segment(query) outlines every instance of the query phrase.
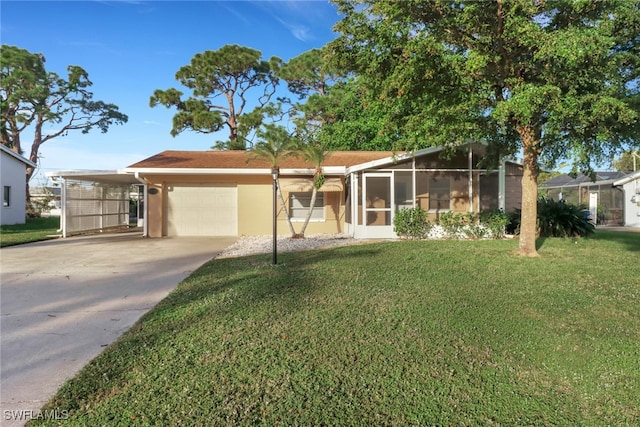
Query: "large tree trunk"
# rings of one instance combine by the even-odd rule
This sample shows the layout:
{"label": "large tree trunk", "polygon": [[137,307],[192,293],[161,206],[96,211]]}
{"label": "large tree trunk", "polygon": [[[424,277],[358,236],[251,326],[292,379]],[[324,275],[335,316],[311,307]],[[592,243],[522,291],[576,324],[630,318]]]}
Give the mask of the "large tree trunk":
{"label": "large tree trunk", "polygon": [[[39,149],[43,142],[42,137],[42,127],[45,121],[40,117],[39,117],[36,124],[34,134],[34,139],[32,144],[30,153],[29,160],[37,165],[39,153]],[[28,166],[26,169],[26,205],[28,209],[30,202],[30,188],[29,183],[36,169]]]}
{"label": "large tree trunk", "polygon": [[531,126],[518,126],[517,130],[521,137],[524,151],[522,184],[521,217],[521,223],[519,245],[519,254],[525,256],[538,256],[536,246],[537,228],[537,209],[538,187],[537,181],[539,173],[538,159],[540,152],[539,143],[534,130]]}

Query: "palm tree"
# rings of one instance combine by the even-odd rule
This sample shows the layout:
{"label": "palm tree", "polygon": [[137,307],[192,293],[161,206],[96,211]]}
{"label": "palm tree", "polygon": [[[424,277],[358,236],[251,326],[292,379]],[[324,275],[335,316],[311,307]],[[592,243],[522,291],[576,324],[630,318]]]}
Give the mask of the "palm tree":
{"label": "palm tree", "polygon": [[[256,136],[262,139],[249,151],[255,155],[252,159],[262,158],[269,161],[271,168],[279,169],[280,160],[293,155],[297,155],[295,141],[283,126],[272,124],[264,124],[257,132]],[[292,237],[298,237],[291,221],[291,218],[287,210],[285,201],[278,180],[277,185],[277,192],[280,200],[281,208],[285,215]]]}
{"label": "palm tree", "polygon": [[298,237],[304,237],[304,234],[311,217],[317,196],[317,191],[321,188],[324,183],[324,176],[322,172],[322,166],[329,152],[325,150],[325,146],[317,142],[312,142],[308,143],[299,144],[298,151],[303,159],[313,164],[315,169],[314,171],[312,191],[311,199],[308,212],[301,230]]}

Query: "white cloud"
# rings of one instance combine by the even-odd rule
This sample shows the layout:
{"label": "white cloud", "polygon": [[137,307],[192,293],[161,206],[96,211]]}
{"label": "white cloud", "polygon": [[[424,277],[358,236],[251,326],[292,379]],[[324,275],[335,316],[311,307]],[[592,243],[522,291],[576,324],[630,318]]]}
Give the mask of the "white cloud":
{"label": "white cloud", "polygon": [[295,38],[301,41],[305,42],[313,39],[314,38],[310,31],[310,29],[304,25],[287,22],[280,18],[276,17],[277,20],[286,28],[290,31]]}

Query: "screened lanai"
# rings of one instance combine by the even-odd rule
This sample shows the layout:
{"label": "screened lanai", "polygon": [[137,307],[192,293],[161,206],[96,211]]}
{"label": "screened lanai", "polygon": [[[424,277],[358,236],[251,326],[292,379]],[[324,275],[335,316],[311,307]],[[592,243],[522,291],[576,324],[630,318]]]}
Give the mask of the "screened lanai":
{"label": "screened lanai", "polygon": [[621,188],[613,185],[615,181],[625,176],[623,172],[596,172],[595,181],[590,177],[580,174],[574,178],[568,175],[562,175],[551,179],[544,183],[540,187],[543,194],[550,198],[581,206],[590,211],[591,218],[601,225],[624,225],[624,193]]}
{"label": "screened lanai", "polygon": [[396,212],[404,208],[419,207],[426,211],[430,221],[438,220],[443,213],[476,213],[487,210],[498,209],[507,211],[520,207],[522,170],[521,165],[513,161],[506,161],[494,168],[487,168],[482,162],[486,147],[480,144],[469,144],[453,154],[445,155],[440,147],[430,148],[349,168],[347,172],[348,188],[345,216],[345,230],[358,238],[394,238],[393,223]]}

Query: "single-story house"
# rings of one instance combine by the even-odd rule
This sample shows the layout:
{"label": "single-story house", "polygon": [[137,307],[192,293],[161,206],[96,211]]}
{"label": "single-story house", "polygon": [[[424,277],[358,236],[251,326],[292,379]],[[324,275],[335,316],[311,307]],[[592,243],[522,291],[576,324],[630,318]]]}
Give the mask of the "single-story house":
{"label": "single-story house", "polygon": [[44,186],[30,187],[30,199],[33,204],[41,206],[41,216],[60,216],[61,210],[61,187]]}
{"label": "single-story house", "polygon": [[574,177],[564,174],[548,180],[540,185],[540,190],[549,197],[559,200],[564,200],[570,203],[587,207],[591,213],[591,217],[596,219],[597,224],[618,226],[624,223],[624,210],[625,202],[622,189],[614,185],[616,181],[626,177],[627,173],[616,171],[601,171],[594,173],[594,177],[579,174]]}
{"label": "single-story house", "polygon": [[621,188],[623,192],[624,208],[624,225],[630,227],[640,227],[640,171],[636,172],[618,180],[613,183],[613,186],[617,188]]}
{"label": "single-story house", "polygon": [[24,224],[26,221],[26,167],[37,167],[34,163],[18,154],[0,143],[0,186],[3,192],[3,201],[2,208],[0,212],[0,225]]}
{"label": "single-story house", "polygon": [[[522,166],[514,161],[505,161],[492,171],[478,166],[486,147],[479,144],[469,144],[452,156],[444,158],[442,148],[430,148],[412,152],[339,151],[330,153],[321,167],[326,180],[319,191],[306,234],[341,233],[360,238],[394,238],[393,219],[396,211],[404,207],[421,206],[434,218],[447,211],[462,213],[501,208],[507,210],[520,207]],[[62,172],[48,175],[64,179],[66,183],[63,187],[63,218],[71,184],[87,188],[87,182],[100,183],[113,191],[114,185],[138,183],[144,186],[143,201],[144,235],[150,237],[177,236],[217,236],[270,235],[273,229],[273,181],[271,164],[250,151],[170,151],[162,152],[113,173]],[[314,167],[298,157],[290,156],[280,161],[278,181],[290,216],[298,232],[310,205]],[[278,234],[289,234],[285,214],[277,203]],[[78,196],[74,196],[75,204],[79,203]]]}

